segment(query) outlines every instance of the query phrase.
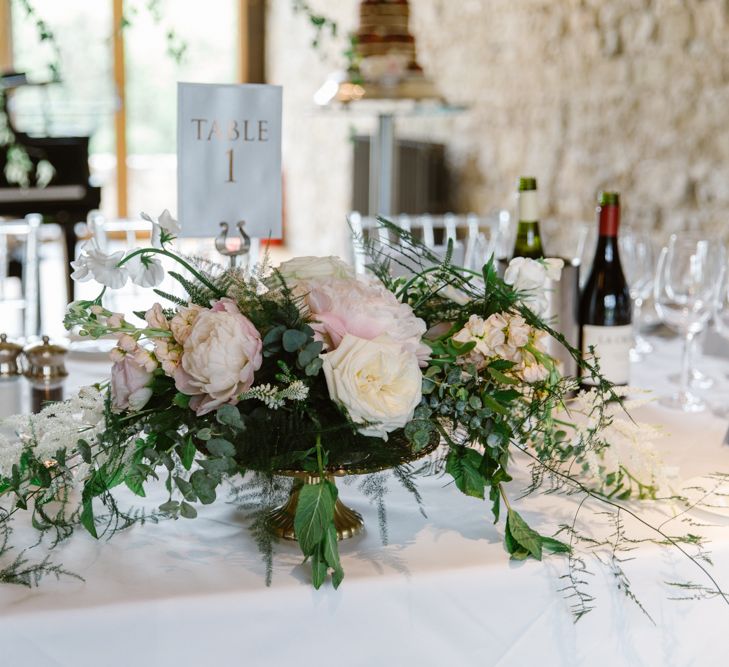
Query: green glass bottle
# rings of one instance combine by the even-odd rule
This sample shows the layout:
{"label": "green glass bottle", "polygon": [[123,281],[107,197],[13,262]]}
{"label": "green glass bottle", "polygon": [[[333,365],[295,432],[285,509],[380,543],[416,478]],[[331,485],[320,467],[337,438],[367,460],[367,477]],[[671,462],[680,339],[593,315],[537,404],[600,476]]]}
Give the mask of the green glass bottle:
{"label": "green glass bottle", "polygon": [[518,187],[518,225],[513,257],[523,257],[535,259],[544,258],[544,253],[540,234],[538,218],[537,182],[535,177],[520,177]]}

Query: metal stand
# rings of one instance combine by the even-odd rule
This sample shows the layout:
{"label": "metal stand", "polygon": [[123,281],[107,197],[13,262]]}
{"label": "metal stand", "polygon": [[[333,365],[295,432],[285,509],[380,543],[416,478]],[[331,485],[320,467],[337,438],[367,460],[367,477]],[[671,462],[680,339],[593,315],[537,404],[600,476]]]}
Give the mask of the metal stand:
{"label": "metal stand", "polygon": [[220,222],[221,232],[215,240],[215,248],[221,254],[229,258],[230,262],[230,268],[235,269],[240,265],[239,258],[249,256],[251,245],[251,240],[244,229],[245,221],[239,221],[236,226],[239,233],[239,237],[233,236],[228,237],[229,227],[227,222]]}

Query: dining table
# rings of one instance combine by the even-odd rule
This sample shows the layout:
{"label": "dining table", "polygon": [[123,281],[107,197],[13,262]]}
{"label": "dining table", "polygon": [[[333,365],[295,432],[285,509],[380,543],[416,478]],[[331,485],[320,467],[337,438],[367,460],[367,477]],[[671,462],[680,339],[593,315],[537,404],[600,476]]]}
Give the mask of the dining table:
{"label": "dining table", "polygon": [[[385,531],[381,529],[376,505],[361,491],[357,476],[338,479],[339,495],[365,518],[364,532],[339,544],[345,577],[338,590],[327,581],[318,591],[311,586],[309,568],[295,542],[275,541],[271,585],[266,582],[266,566],[251,531],[252,516],[238,501],[233,488],[212,505],[200,506],[197,519],[153,520],[127,528],[110,539],[94,539],[82,529],[46,553],[72,575],[43,578],[36,586],[0,585],[0,665],[29,667],[309,665],[326,666],[560,665],[675,667],[727,665],[728,599],[690,585],[712,585],[702,567],[729,593],[729,514],[720,508],[686,507],[673,500],[623,500],[617,524],[614,507],[579,493],[523,493],[532,480],[527,458],[520,454],[510,463],[513,480],[507,485],[512,505],[540,534],[553,535],[563,526],[574,526],[583,536],[600,535],[598,548],[586,540],[574,544],[576,556],[547,555],[541,560],[511,561],[505,548],[503,519],[494,524],[490,503],[458,493],[446,476],[431,473],[416,479],[423,506],[393,477],[387,478]],[[654,445],[663,462],[674,470],[677,495],[688,482],[729,469],[728,422],[713,412],[729,403],[729,360],[718,352],[700,357],[698,367],[713,378],[714,387],[702,393],[711,408],[693,415],[662,407],[656,399],[677,388],[671,377],[679,366],[680,341],[652,336],[653,352],[631,366],[631,385],[649,391],[645,403],[631,411],[631,418],[662,427]],[[108,378],[110,365],[103,357],[70,352],[65,392]],[[29,410],[29,387],[23,378],[0,386],[1,409]],[[122,487],[116,494],[121,504],[152,510],[167,498],[161,481],[141,499]],[[708,541],[704,547],[684,543],[682,549],[698,561],[667,544],[646,523],[669,535],[696,534]],[[22,516],[15,524],[13,540],[29,542],[33,531]],[[46,556],[43,543],[24,554],[32,560]],[[574,578],[587,598],[575,597]]]}

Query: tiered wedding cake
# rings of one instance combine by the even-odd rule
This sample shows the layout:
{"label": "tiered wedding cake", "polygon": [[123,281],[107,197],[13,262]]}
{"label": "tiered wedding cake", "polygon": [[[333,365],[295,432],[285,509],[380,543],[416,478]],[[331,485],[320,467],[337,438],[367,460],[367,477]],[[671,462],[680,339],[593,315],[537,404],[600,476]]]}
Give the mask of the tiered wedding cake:
{"label": "tiered wedding cake", "polygon": [[364,82],[376,86],[368,91],[367,97],[399,97],[414,98],[435,97],[436,93],[431,82],[425,78],[423,71],[417,61],[415,39],[410,33],[409,28],[410,8],[407,0],[363,0],[360,4],[360,24],[356,34],[356,52],[359,59],[359,72]]}

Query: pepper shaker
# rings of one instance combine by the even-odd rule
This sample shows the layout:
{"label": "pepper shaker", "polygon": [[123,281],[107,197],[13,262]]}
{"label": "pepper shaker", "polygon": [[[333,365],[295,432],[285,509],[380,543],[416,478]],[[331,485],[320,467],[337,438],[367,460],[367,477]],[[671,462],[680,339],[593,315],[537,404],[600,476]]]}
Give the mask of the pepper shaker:
{"label": "pepper shaker", "polygon": [[65,357],[67,350],[62,346],[51,343],[48,336],[43,336],[41,342],[27,346],[24,350],[27,361],[27,367],[24,373],[31,384],[31,399],[33,412],[39,412],[46,403],[63,400],[63,384],[68,374],[65,367]]}

